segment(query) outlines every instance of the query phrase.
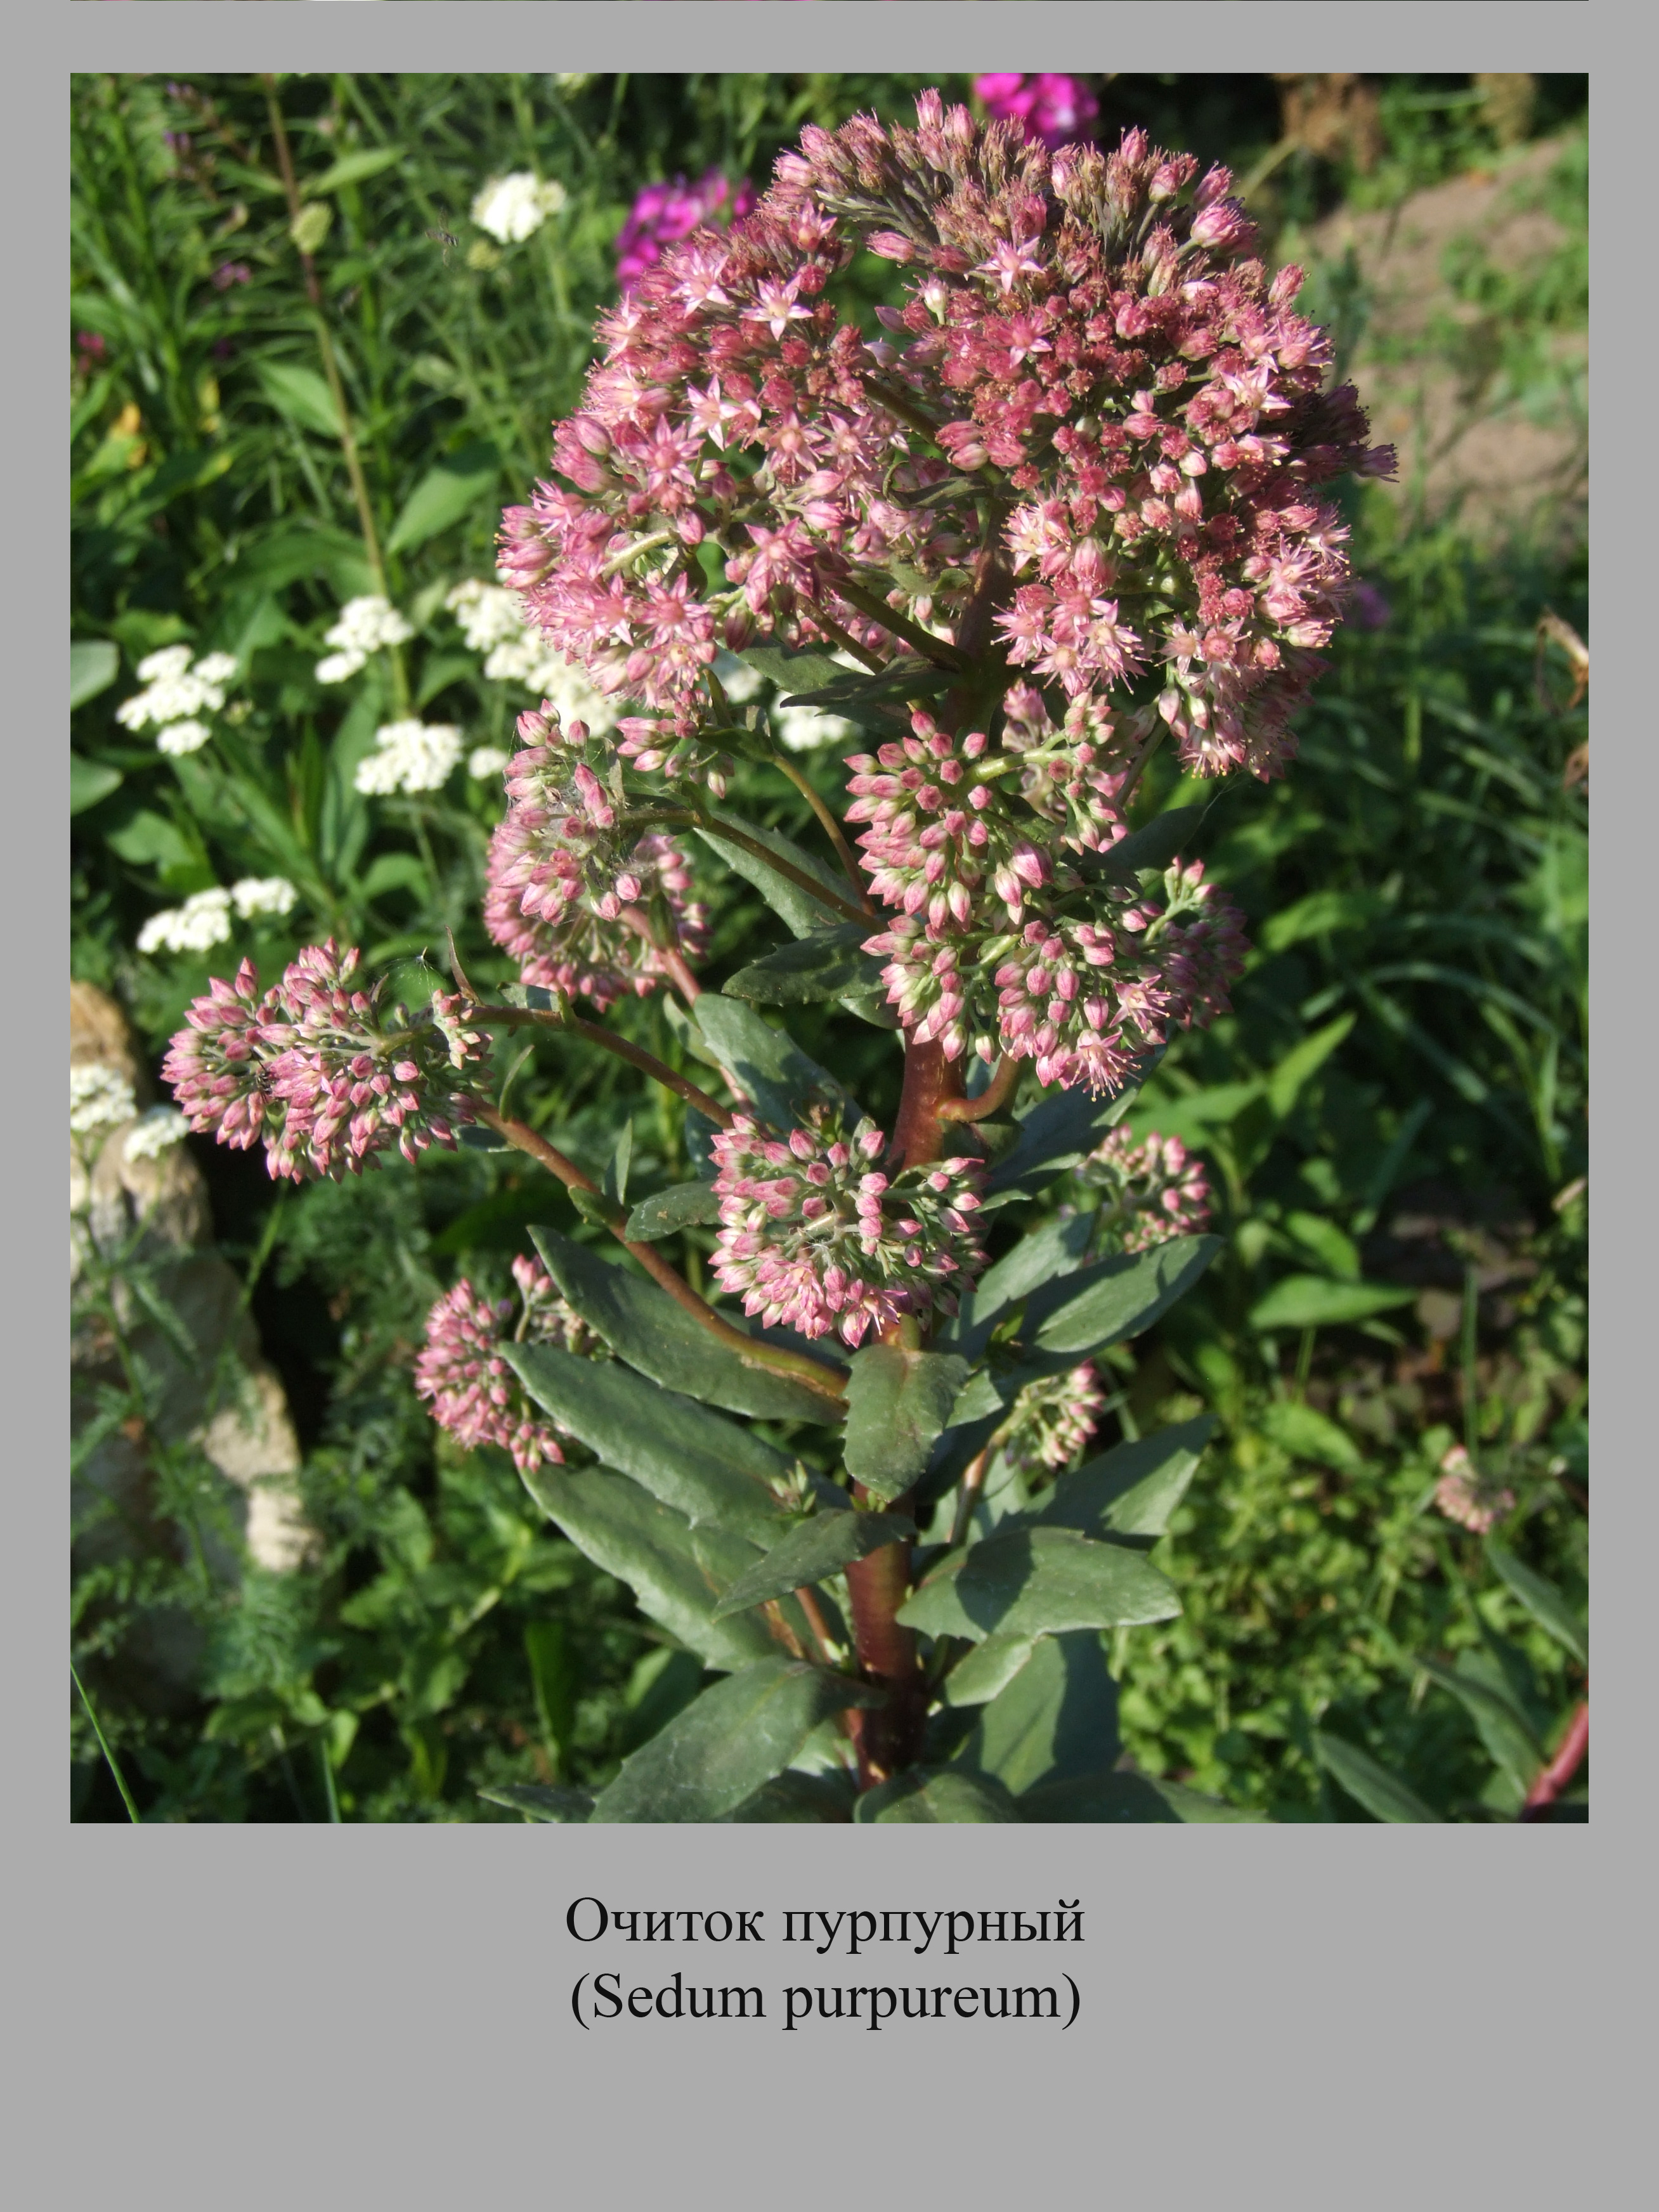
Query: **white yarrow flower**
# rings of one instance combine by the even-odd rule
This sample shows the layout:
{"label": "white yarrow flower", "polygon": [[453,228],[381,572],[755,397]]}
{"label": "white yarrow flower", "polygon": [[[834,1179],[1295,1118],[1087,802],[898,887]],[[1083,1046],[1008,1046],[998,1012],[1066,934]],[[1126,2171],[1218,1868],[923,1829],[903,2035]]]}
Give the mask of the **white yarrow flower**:
{"label": "white yarrow flower", "polygon": [[731,653],[722,650],[717,653],[713,665],[713,672],[720,684],[729,702],[735,705],[745,703],[759,694],[763,680],[757,672]]}
{"label": "white yarrow flower", "polygon": [[103,1127],[115,1126],[131,1118],[137,1109],[131,1084],[114,1069],[100,1063],[70,1068],[70,1124],[72,1133],[87,1134]]}
{"label": "white yarrow flower", "polygon": [[180,908],[165,910],[149,918],[139,933],[136,946],[140,953],[152,954],[161,949],[177,952],[208,951],[232,936],[231,892],[217,886],[193,894]]}
{"label": "white yarrow flower", "polygon": [[360,652],[346,651],[329,655],[315,665],[314,674],[319,682],[326,684],[343,683],[360,672],[366,664],[367,655]]}
{"label": "white yarrow flower", "polygon": [[447,592],[443,605],[456,616],[469,650],[483,653],[521,635],[525,627],[521,604],[514,592],[476,579],[466,579]]}
{"label": "white yarrow flower", "polygon": [[268,878],[241,878],[231,887],[230,896],[238,915],[245,920],[263,915],[283,916],[291,911],[300,896],[295,885],[286,878],[275,877]]}
{"label": "white yarrow flower", "polygon": [[183,1114],[173,1109],[157,1106],[143,1114],[127,1134],[123,1147],[126,1159],[156,1158],[164,1151],[182,1141],[187,1132],[187,1123]]}
{"label": "white yarrow flower", "polygon": [[168,756],[184,756],[198,750],[209,741],[211,733],[208,726],[197,720],[191,719],[165,725],[158,731],[155,742],[158,750]]}
{"label": "white yarrow flower", "polygon": [[473,222],[503,245],[521,242],[533,235],[548,216],[563,208],[568,198],[564,186],[556,180],[539,182],[531,172],[514,172],[503,178],[490,179],[473,201],[471,212]]}
{"label": "white yarrow flower", "polygon": [[[180,645],[163,648],[139,663],[137,673],[148,687],[118,707],[115,719],[125,727],[137,731],[152,724],[161,726],[181,723],[199,728],[193,719],[204,712],[217,712],[224,704],[223,686],[238,667],[233,657],[221,653],[210,655],[191,667],[190,647]],[[182,752],[194,750],[209,734],[204,730],[202,738],[187,744],[162,744],[163,750]]]}
{"label": "white yarrow flower", "polygon": [[781,745],[787,750],[798,752],[810,751],[831,743],[845,743],[859,735],[857,726],[841,717],[809,707],[774,707],[771,710],[771,725]]}
{"label": "white yarrow flower", "polygon": [[483,781],[502,774],[511,756],[501,748],[485,745],[475,748],[468,757],[467,765],[469,775],[475,780]]}
{"label": "white yarrow flower", "polygon": [[354,779],[357,791],[376,796],[435,790],[444,785],[459,758],[462,747],[461,730],[456,726],[427,726],[416,720],[406,720],[381,726],[376,732],[377,750],[358,764]]}

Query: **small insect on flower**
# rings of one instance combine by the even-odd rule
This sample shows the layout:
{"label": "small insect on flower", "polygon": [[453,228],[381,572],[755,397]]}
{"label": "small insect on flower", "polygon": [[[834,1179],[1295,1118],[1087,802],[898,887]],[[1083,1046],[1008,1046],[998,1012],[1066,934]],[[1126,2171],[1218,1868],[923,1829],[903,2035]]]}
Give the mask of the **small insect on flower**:
{"label": "small insect on flower", "polygon": [[441,258],[445,266],[449,265],[450,249],[457,246],[459,242],[456,235],[443,227],[428,228],[423,234],[429,241],[439,243],[442,249]]}

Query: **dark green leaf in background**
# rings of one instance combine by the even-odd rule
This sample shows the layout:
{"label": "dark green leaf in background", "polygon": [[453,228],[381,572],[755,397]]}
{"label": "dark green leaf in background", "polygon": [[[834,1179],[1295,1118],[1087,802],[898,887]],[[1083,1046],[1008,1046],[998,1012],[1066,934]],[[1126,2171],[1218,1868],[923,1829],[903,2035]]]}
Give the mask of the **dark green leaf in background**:
{"label": "dark green leaf in background", "polygon": [[386,546],[392,554],[413,549],[468,516],[489,509],[494,501],[500,473],[499,459],[492,445],[478,441],[431,469],[415,486],[396,520]]}
{"label": "dark green leaf in background", "polygon": [[756,1004],[784,1006],[838,998],[850,992],[869,994],[880,988],[882,962],[860,949],[876,927],[874,922],[851,921],[814,933],[776,950],[743,968],[722,986],[724,994]]}
{"label": "dark green leaf in background", "polygon": [[1316,1730],[1312,1738],[1320,1761],[1344,1790],[1379,1821],[1402,1823],[1438,1822],[1440,1816],[1424,1804],[1407,1786],[1364,1752],[1327,1732]]}
{"label": "dark green leaf in background", "polygon": [[1576,1618],[1559,1589],[1551,1581],[1524,1565],[1498,1540],[1489,1536],[1485,1540],[1485,1553],[1495,1571],[1547,1632],[1585,1667],[1589,1665],[1587,1632],[1583,1623]]}
{"label": "dark green leaf in background", "polygon": [[107,640],[75,641],[71,646],[70,700],[71,711],[95,697],[114,682],[119,668],[119,650],[116,644]]}
{"label": "dark green leaf in background", "polygon": [[1299,1273],[1284,1278],[1250,1309],[1250,1325],[1258,1331],[1310,1328],[1352,1323],[1413,1302],[1418,1294],[1411,1288],[1336,1280]]}
{"label": "dark green leaf in background", "polygon": [[1052,1498],[1023,1517],[1034,1525],[1073,1528],[1085,1534],[1157,1538],[1165,1534],[1170,1516],[1190,1485],[1203,1447],[1218,1426],[1213,1416],[1205,1415],[1116,1446],[1058,1478]]}
{"label": "dark green leaf in background", "polygon": [[1039,1350],[1052,1354],[1088,1354],[1139,1334],[1152,1325],[1192,1286],[1223,1249],[1223,1239],[1212,1235],[1176,1237],[1141,1254],[1116,1255],[1082,1271],[1069,1282],[1032,1297],[1023,1328]]}
{"label": "dark green leaf in background", "polygon": [[658,1241],[688,1225],[705,1225],[718,1223],[720,1202],[709,1182],[700,1181],[678,1185],[640,1201],[631,1211],[623,1231],[629,1242],[645,1243]]}
{"label": "dark green leaf in background", "polygon": [[1110,1767],[1119,1751],[1116,1686],[1109,1674],[1098,1632],[1084,1631],[1040,1638],[1027,1661],[993,1699],[983,1705],[953,1764],[996,1777],[1016,1797],[1037,1784],[1063,1781]]}

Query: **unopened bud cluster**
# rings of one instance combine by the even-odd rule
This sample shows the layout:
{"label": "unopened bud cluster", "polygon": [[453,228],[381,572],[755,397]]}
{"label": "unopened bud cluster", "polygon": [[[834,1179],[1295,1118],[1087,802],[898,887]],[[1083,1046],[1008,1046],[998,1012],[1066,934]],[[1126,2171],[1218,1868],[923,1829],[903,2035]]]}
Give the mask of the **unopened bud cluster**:
{"label": "unopened bud cluster", "polygon": [[566,1438],[531,1397],[500,1350],[504,1342],[545,1344],[586,1356],[606,1357],[605,1348],[560,1297],[540,1262],[519,1255],[512,1263],[520,1297],[491,1303],[479,1295],[465,1278],[434,1303],[427,1318],[425,1346],[415,1363],[415,1386],[435,1419],[468,1450],[488,1443],[508,1451],[521,1473],[563,1461]]}
{"label": "unopened bud cluster", "polygon": [[233,983],[217,978],[187,1009],[185,1027],[173,1036],[161,1071],[191,1127],[237,1150],[264,1143],[270,1176],[296,1179],[357,1172],[393,1146],[410,1161],[433,1142],[453,1147],[455,1127],[473,1119],[470,1097],[453,1079],[484,1059],[485,1041],[461,1024],[459,997],[438,994],[419,1011],[382,1004],[383,984],[360,989],[356,949],[341,952],[332,940],[302,951],[276,986],[261,995],[254,965],[245,958]]}
{"label": "unopened bud cluster", "polygon": [[796,1128],[785,1139],[772,1136],[744,1114],[712,1140],[721,1222],[713,1269],[723,1290],[743,1297],[745,1311],[770,1327],[782,1322],[811,1339],[835,1331],[851,1345],[902,1318],[956,1312],[958,1296],[985,1261],[975,1223],[982,1167],[974,1161],[952,1158],[889,1176],[878,1165],[887,1143],[876,1124],[863,1119],[848,1133],[842,1117],[826,1113],[822,1126]]}
{"label": "unopened bud cluster", "polygon": [[1210,1222],[1209,1188],[1202,1161],[1189,1152],[1179,1138],[1152,1132],[1138,1142],[1126,1126],[1118,1126],[1074,1171],[1081,1182],[1102,1193],[1094,1238],[1097,1247],[1134,1253],[1175,1237],[1203,1231]]}
{"label": "unopened bud cluster", "polygon": [[580,720],[563,725],[550,702],[518,719],[520,746],[506,769],[508,810],[495,832],[487,864],[484,918],[490,936],[519,960],[523,981],[585,994],[603,1010],[630,990],[643,996],[661,980],[665,949],[695,961],[707,947],[707,909],[687,897],[691,878],[681,848],[660,831],[630,835],[619,769],[607,740],[591,738]]}

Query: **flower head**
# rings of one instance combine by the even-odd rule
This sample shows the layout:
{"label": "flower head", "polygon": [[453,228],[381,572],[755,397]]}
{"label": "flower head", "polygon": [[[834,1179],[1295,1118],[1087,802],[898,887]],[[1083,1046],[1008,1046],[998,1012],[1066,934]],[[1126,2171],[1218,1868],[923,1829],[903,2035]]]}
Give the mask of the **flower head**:
{"label": "flower head", "polygon": [[520,1297],[489,1303],[464,1279],[434,1304],[427,1318],[425,1346],[415,1362],[416,1394],[428,1401],[434,1418],[470,1450],[487,1443],[507,1450],[522,1473],[563,1461],[560,1430],[532,1400],[499,1349],[505,1341],[549,1345],[592,1357],[605,1357],[605,1348],[560,1297],[540,1263],[520,1255],[512,1264]]}
{"label": "flower head", "polygon": [[462,1025],[460,998],[437,994],[422,1010],[381,1005],[381,986],[361,989],[356,950],[342,953],[332,941],[303,950],[275,988],[260,996],[256,969],[245,959],[233,983],[213,978],[208,994],[193,1000],[167,1052],[162,1072],[191,1128],[238,1150],[263,1140],[272,1177],[354,1174],[394,1145],[410,1161],[433,1142],[453,1148],[455,1127],[473,1118],[470,1096],[453,1079],[485,1057],[484,1041]]}
{"label": "flower head", "polygon": [[137,1110],[132,1085],[127,1078],[103,1062],[71,1066],[70,1077],[70,1125],[72,1134],[86,1135],[132,1119]]}
{"label": "flower head", "polygon": [[442,788],[461,756],[462,735],[457,726],[425,726],[416,717],[382,726],[375,732],[376,750],[359,763],[353,776],[356,789],[370,794],[414,793]]}
{"label": "flower head", "polygon": [[1463,1444],[1453,1444],[1443,1456],[1434,1495],[1436,1506],[1444,1516],[1476,1534],[1486,1536],[1503,1515],[1513,1510],[1516,1498],[1513,1491],[1480,1473]]}
{"label": "flower head", "polygon": [[128,1160],[155,1158],[182,1141],[189,1127],[183,1115],[173,1109],[155,1106],[138,1118],[125,1139],[124,1152]]}
{"label": "flower head", "polygon": [[812,1338],[836,1330],[850,1345],[903,1317],[951,1313],[985,1260],[974,1223],[982,1167],[976,1162],[955,1158],[888,1175],[878,1166],[886,1142],[875,1123],[862,1119],[848,1132],[841,1115],[825,1110],[811,1123],[780,1138],[741,1113],[712,1140],[721,1224],[714,1263],[717,1280],[767,1327],[784,1323]]}
{"label": "flower head", "polygon": [[1011,72],[982,74],[974,79],[974,90],[994,119],[1015,122],[1027,136],[1039,140],[1052,151],[1075,139],[1090,137],[1099,112],[1097,100],[1081,80],[1067,75],[1045,72],[1028,75]]}
{"label": "flower head", "polygon": [[503,245],[523,242],[535,234],[550,215],[558,212],[568,202],[566,187],[556,179],[540,180],[531,172],[516,172],[489,181],[473,200],[471,210],[472,221]]}
{"label": "flower head", "polygon": [[683,174],[668,182],[642,187],[617,240],[618,286],[626,295],[668,247],[720,216],[732,222],[747,214],[755,204],[752,187],[743,179],[733,192],[730,181],[717,168],[710,168],[696,185],[689,186]]}
{"label": "flower head", "polygon": [[1029,1480],[1042,1470],[1053,1471],[1066,1466],[1090,1439],[1106,1401],[1092,1365],[1085,1361],[1071,1370],[1026,1384],[1018,1394],[1001,1432],[1001,1455]]}
{"label": "flower head", "polygon": [[157,726],[157,747],[167,753],[181,754],[195,750],[208,740],[209,730],[198,718],[204,713],[217,712],[224,705],[224,685],[236,674],[239,664],[234,655],[213,653],[193,663],[190,646],[180,644],[158,649],[138,664],[137,673],[146,688],[122,702],[116,711],[116,720],[131,730]]}
{"label": "flower head", "polygon": [[1209,1190],[1201,1160],[1188,1152],[1180,1139],[1152,1132],[1138,1142],[1126,1126],[1110,1129],[1103,1141],[1074,1170],[1080,1182],[1102,1192],[1096,1241],[1126,1252],[1142,1251],[1176,1236],[1202,1231],[1210,1221]]}
{"label": "flower head", "polygon": [[405,642],[415,635],[411,623],[381,595],[369,594],[354,598],[343,607],[339,618],[325,635],[325,641],[338,649],[319,663],[314,672],[319,682],[330,684],[347,681],[361,671],[371,653],[384,647]]}

